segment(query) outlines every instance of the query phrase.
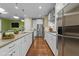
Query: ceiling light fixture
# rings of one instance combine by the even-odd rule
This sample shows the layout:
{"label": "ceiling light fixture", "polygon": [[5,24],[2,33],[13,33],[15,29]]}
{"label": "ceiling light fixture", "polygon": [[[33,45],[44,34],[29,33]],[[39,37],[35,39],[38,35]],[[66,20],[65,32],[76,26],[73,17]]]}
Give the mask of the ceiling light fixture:
{"label": "ceiling light fixture", "polygon": [[4,12],[5,10],[2,8],[0,8],[0,12]]}
{"label": "ceiling light fixture", "polygon": [[18,9],[19,9],[17,6],[17,2],[15,8]]}
{"label": "ceiling light fixture", "polygon": [[20,9],[16,6],[15,7],[16,9]]}
{"label": "ceiling light fixture", "polygon": [[19,17],[17,16],[12,16],[14,17],[12,18],[19,19]]}
{"label": "ceiling light fixture", "polygon": [[42,8],[42,6],[37,7],[41,10]]}
{"label": "ceiling light fixture", "polygon": [[0,13],[3,14],[7,14],[9,12],[7,12],[2,8],[0,8]]}

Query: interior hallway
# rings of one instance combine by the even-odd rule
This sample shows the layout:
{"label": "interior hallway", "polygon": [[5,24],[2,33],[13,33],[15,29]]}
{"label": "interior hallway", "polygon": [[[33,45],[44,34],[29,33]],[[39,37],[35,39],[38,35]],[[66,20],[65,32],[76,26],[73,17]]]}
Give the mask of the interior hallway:
{"label": "interior hallway", "polygon": [[46,42],[42,37],[36,37],[32,45],[27,54],[27,56],[54,56],[54,55]]}

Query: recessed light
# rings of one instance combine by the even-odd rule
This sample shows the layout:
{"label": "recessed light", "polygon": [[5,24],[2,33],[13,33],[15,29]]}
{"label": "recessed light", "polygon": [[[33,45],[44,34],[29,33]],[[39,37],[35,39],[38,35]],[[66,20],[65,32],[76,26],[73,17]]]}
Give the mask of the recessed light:
{"label": "recessed light", "polygon": [[40,9],[42,9],[42,6],[37,7]]}
{"label": "recessed light", "polygon": [[20,9],[16,6],[15,7],[16,9]]}
{"label": "recessed light", "polygon": [[19,17],[17,16],[12,16],[14,17],[12,18],[19,19]]}

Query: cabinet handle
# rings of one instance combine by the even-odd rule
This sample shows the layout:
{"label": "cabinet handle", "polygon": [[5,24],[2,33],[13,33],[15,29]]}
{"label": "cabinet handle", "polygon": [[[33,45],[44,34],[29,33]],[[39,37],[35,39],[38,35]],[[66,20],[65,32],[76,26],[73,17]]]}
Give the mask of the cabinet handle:
{"label": "cabinet handle", "polygon": [[10,56],[14,56],[12,55],[16,52],[15,51],[11,53]]}
{"label": "cabinet handle", "polygon": [[11,57],[13,54],[10,54]]}
{"label": "cabinet handle", "polygon": [[12,52],[15,53],[15,52],[16,51]]}

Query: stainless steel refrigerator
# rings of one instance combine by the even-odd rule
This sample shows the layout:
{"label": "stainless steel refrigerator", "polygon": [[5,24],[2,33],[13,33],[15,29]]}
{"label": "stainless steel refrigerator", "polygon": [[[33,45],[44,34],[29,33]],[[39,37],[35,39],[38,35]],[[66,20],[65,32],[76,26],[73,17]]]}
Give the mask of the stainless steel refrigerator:
{"label": "stainless steel refrigerator", "polygon": [[43,24],[37,24],[37,36],[45,37],[44,36],[44,29]]}

